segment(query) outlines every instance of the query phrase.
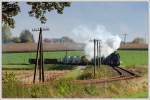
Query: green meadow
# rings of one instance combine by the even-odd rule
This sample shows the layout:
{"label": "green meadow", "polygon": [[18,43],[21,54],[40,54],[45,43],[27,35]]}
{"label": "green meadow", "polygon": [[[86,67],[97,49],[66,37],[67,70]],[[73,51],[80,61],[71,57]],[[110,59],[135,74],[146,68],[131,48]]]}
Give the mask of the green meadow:
{"label": "green meadow", "polygon": [[[121,59],[121,65],[125,66],[136,65],[148,65],[148,51],[136,50],[120,50],[119,52]],[[31,58],[35,58],[36,54],[37,53],[3,53],[2,56],[2,64],[5,65],[24,65],[29,64],[28,60]],[[59,59],[63,58],[66,54],[66,51],[62,52],[58,51],[60,52],[44,52],[44,58],[55,58]],[[72,55],[76,56],[80,56],[84,55],[84,52],[82,51],[68,51],[67,55],[72,56]]]}

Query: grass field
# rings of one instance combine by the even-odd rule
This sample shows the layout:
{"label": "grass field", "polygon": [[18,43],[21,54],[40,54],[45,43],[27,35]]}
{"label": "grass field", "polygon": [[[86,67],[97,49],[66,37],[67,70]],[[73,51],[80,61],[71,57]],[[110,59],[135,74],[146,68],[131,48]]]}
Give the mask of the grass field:
{"label": "grass field", "polygon": [[[2,56],[2,63],[5,64],[13,65],[20,64],[20,65],[23,64],[29,64],[28,60],[30,59],[28,58],[35,58],[36,57],[36,53],[3,53]],[[44,52],[44,58],[59,58],[57,59],[63,58],[66,54],[66,52]],[[73,55],[78,56],[84,55],[83,54],[83,52],[81,51],[68,51],[68,53],[67,54],[71,56]]]}
{"label": "grass field", "polygon": [[133,65],[148,65],[148,51],[144,51],[132,50],[121,50],[123,51],[119,51],[122,63],[122,65],[126,66]]}
{"label": "grass field", "polygon": [[[123,51],[119,51],[121,58],[121,63],[122,61],[121,65],[127,66],[134,65],[147,65],[148,63],[148,51],[144,51],[132,50],[121,50]],[[37,53],[3,53],[2,56],[2,63],[3,65],[7,65],[7,67],[10,65],[15,65],[15,66],[17,65],[26,66],[26,64],[29,64],[28,60],[30,59],[28,58],[35,58],[36,54]],[[44,52],[44,58],[57,58],[59,59],[64,57],[66,52]],[[71,55],[80,56],[84,55],[84,52],[83,51],[68,51],[68,55],[73,56]]]}

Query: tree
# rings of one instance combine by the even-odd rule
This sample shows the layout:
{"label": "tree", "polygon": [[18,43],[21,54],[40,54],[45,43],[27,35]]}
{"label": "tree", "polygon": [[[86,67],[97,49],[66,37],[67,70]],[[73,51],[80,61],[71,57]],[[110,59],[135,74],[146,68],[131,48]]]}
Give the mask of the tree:
{"label": "tree", "polygon": [[75,42],[70,38],[65,36],[60,39],[64,42],[68,42],[73,43]]}
{"label": "tree", "polygon": [[56,10],[58,14],[63,14],[64,7],[69,7],[70,5],[70,3],[66,2],[27,2],[27,4],[32,6],[32,8],[29,12],[29,15],[34,17],[38,19],[40,19],[41,23],[46,23],[47,18],[45,16],[46,11],[47,12],[51,12],[52,10]]}
{"label": "tree", "polygon": [[143,44],[144,43],[144,39],[139,37],[135,38],[132,42],[132,43]]}
{"label": "tree", "polygon": [[20,37],[20,42],[23,43],[30,42],[34,42],[34,39],[32,34],[29,30],[25,30],[21,32]]}
{"label": "tree", "polygon": [[10,29],[10,28],[7,24],[3,24],[2,29],[2,43],[7,43],[11,42],[12,36]]}
{"label": "tree", "polygon": [[20,13],[20,8],[18,4],[18,2],[2,2],[2,23],[3,21],[6,25],[7,24],[12,28],[14,28],[15,21],[14,21],[13,17],[17,15],[18,15],[19,11]]}
{"label": "tree", "polygon": [[45,38],[44,38],[43,42],[48,43],[52,42],[51,41],[51,39]]}
{"label": "tree", "polygon": [[[47,19],[45,15],[46,13],[47,12],[51,12],[52,10],[56,10],[58,14],[63,14],[63,11],[65,7],[69,7],[70,5],[70,3],[68,2],[27,2],[27,4],[31,6],[31,10],[28,12],[29,16],[34,17],[41,21],[42,24],[46,23]],[[15,22],[13,17],[17,16],[21,11],[18,2],[2,2],[2,22],[7,23],[11,28],[15,28],[14,27]]]}
{"label": "tree", "polygon": [[12,42],[15,43],[20,43],[21,41],[19,37],[13,37]]}

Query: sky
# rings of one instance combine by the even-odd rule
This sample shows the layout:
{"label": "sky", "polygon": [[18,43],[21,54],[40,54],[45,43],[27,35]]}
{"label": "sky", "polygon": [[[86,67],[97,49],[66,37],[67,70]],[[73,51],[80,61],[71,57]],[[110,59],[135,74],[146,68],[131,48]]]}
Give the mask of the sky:
{"label": "sky", "polygon": [[44,31],[43,33],[43,37],[46,38],[59,38],[63,36],[68,36],[73,33],[71,32],[75,29],[80,26],[84,26],[88,28],[94,29],[99,25],[101,25],[105,27],[107,31],[115,35],[119,35],[123,40],[123,36],[122,33],[127,33],[127,41],[131,41],[135,38],[137,37],[141,37],[147,40],[148,42],[148,2],[73,2],[71,3],[71,7],[66,7],[63,14],[57,14],[55,10],[51,12],[46,14],[46,16],[48,19],[46,23],[44,25],[40,23],[40,21],[33,17],[29,17],[28,12],[30,10],[30,6],[29,6],[24,2],[23,1],[19,3],[21,7],[21,13],[14,17],[15,21],[15,27],[12,31],[13,36],[19,36],[19,35],[24,29],[28,29],[29,30],[33,33],[35,40],[38,40],[38,36],[37,32],[32,32],[32,29],[35,28],[41,27],[45,27],[51,29],[48,31]]}

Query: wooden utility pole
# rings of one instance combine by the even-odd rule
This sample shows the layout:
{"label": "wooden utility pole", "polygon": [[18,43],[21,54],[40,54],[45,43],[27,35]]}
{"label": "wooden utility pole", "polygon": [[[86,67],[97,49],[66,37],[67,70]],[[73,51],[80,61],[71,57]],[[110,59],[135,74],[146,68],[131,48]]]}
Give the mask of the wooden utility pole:
{"label": "wooden utility pole", "polygon": [[97,44],[97,64],[99,68],[99,42],[100,41],[96,40]]}
{"label": "wooden utility pole", "polygon": [[124,46],[126,43],[126,39],[128,34],[126,33],[122,33],[124,40]]}
{"label": "wooden utility pole", "polygon": [[101,40],[94,39],[89,41],[93,41],[94,43],[94,62],[93,60],[94,64],[94,78],[96,74],[95,71],[96,73],[96,66],[99,67],[101,63],[101,59],[100,61],[101,57],[100,52],[101,54],[100,50],[101,52],[100,48],[101,50],[100,46],[100,42]]}
{"label": "wooden utility pole", "polygon": [[68,56],[68,52],[66,48],[65,56],[67,57]]}
{"label": "wooden utility pole", "polygon": [[36,75],[36,71],[38,67],[39,71],[39,82],[41,82],[41,79],[43,83],[44,81],[44,74],[43,61],[43,46],[42,35],[42,31],[46,31],[50,29],[43,29],[45,28],[42,29],[41,27],[37,29],[33,29],[32,31],[39,31],[39,36],[37,48],[36,57],[36,62],[34,72],[33,83],[35,83]]}
{"label": "wooden utility pole", "polygon": [[96,40],[94,38],[94,76],[95,78],[95,74],[96,64]]}
{"label": "wooden utility pole", "polygon": [[99,51],[98,55],[99,59],[98,60],[98,65],[100,68],[101,64],[101,40],[99,40],[98,43],[98,49],[99,47],[98,53]]}

